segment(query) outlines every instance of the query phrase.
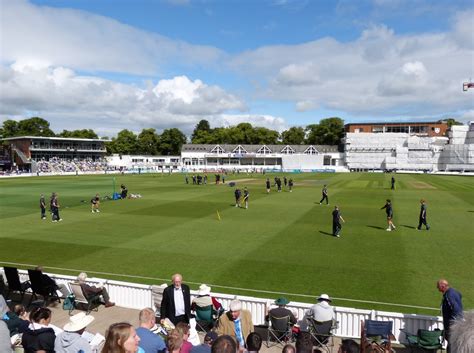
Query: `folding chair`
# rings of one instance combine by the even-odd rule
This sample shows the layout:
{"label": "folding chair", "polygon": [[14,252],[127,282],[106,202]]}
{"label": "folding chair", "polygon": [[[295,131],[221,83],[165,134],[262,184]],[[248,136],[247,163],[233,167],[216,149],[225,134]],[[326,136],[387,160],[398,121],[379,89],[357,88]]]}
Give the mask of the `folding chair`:
{"label": "folding chair", "polygon": [[21,282],[19,276],[18,270],[17,268],[9,267],[4,267],[4,271],[8,284],[8,290],[6,296],[8,298],[10,293],[13,292],[20,292],[21,296],[20,302],[21,301],[22,301],[26,290],[30,288],[31,285],[29,281]]}
{"label": "folding chair", "polygon": [[69,314],[71,314],[73,310],[78,308],[79,305],[83,305],[87,307],[86,314],[89,314],[93,310],[98,312],[98,306],[101,304],[100,299],[100,295],[98,294],[88,298],[85,295],[80,284],[78,283],[71,282],[70,287],[75,298],[72,308],[69,310]]}
{"label": "folding chair", "polygon": [[210,306],[201,307],[197,306],[195,308],[196,324],[199,329],[204,332],[207,332],[211,330],[215,325],[216,321],[214,318],[215,312],[212,305],[208,305]]}
{"label": "folding chair", "polygon": [[317,347],[321,348],[330,353],[332,348],[334,345],[332,330],[336,327],[335,325],[335,321],[331,320],[323,322],[318,322],[312,317],[307,317],[309,333],[311,334],[313,345]]}
{"label": "folding chair", "polygon": [[[267,340],[266,344],[268,348],[279,344],[284,345],[292,341],[293,340],[293,336],[291,323],[289,315],[281,317],[277,317],[269,315],[270,324],[268,328]],[[272,342],[274,343],[272,346]]]}
{"label": "folding chair", "polygon": [[37,299],[40,294],[44,299],[44,305],[51,299],[55,299],[53,300],[60,302],[60,299],[56,292],[56,290],[54,287],[46,285],[43,280],[43,275],[41,271],[28,269],[28,273],[31,284],[32,293],[33,292],[28,305],[32,305],[31,304],[34,298]]}
{"label": "folding chair", "polygon": [[366,320],[365,322],[361,320],[361,353],[372,352],[379,352],[384,353],[392,351],[391,340],[393,337],[392,331],[393,325],[393,321],[386,321]]}
{"label": "folding chair", "polygon": [[443,350],[443,342],[444,330],[437,330],[431,331],[429,330],[419,329],[416,335],[408,333],[404,330],[400,330],[405,333],[407,338],[408,344],[411,352],[414,352],[414,348],[418,348],[425,352],[435,352],[440,349]]}

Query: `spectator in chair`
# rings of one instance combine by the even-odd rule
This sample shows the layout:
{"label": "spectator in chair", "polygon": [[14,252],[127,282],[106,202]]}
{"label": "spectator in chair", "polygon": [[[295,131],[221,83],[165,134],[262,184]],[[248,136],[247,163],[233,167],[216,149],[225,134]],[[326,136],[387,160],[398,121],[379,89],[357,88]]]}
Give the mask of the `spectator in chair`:
{"label": "spectator in chair", "polygon": [[108,330],[106,332],[106,340],[102,349],[101,353],[143,353],[143,349],[139,345],[140,339],[132,325],[126,322],[122,322],[118,323],[115,323],[109,326]]}
{"label": "spectator in chair", "polygon": [[10,332],[10,336],[16,334],[25,332],[30,324],[29,320],[28,315],[25,308],[22,304],[16,304],[13,311],[9,310],[7,305],[7,311],[5,315],[3,315],[3,319],[6,323]]}
{"label": "spectator in chair", "polygon": [[22,344],[25,353],[32,353],[43,350],[49,353],[54,353],[55,351],[54,347],[56,336],[55,330],[49,326],[51,321],[51,310],[47,308],[37,307],[31,311],[30,316],[31,323],[26,331],[22,334]]}
{"label": "spectator in chair", "polygon": [[195,346],[191,349],[191,353],[211,353],[211,347],[213,343],[218,337],[217,333],[212,331],[211,331],[207,333],[206,334],[204,338],[204,343],[200,345],[196,346]]}
{"label": "spectator in chair", "polygon": [[54,280],[48,275],[44,273],[43,272],[43,267],[39,265],[34,269],[42,273],[42,282],[45,287],[52,293],[55,293],[58,289],[61,293],[63,298],[66,298],[70,293],[70,292],[67,286],[63,283],[57,284],[55,280]]}
{"label": "spectator in chair", "polygon": [[221,303],[216,299],[210,295],[211,291],[211,287],[210,287],[205,284],[201,284],[199,288],[197,297],[192,301],[192,310],[196,310],[196,306],[199,307],[203,308],[212,305],[214,310],[219,313],[223,309]]}
{"label": "spectator in chair", "polygon": [[92,349],[88,342],[82,335],[88,325],[93,321],[94,321],[94,317],[90,315],[86,315],[83,311],[79,313],[70,317],[69,322],[63,327],[64,331],[57,336],[55,340],[55,344],[54,348],[56,353],[75,353],[79,352],[86,353],[92,353]]}
{"label": "spectator in chair", "polygon": [[0,297],[0,352],[4,352],[9,353],[13,352],[12,347],[10,343],[10,332],[6,322],[4,318],[7,313],[8,313],[9,309],[3,296],[1,294]]}
{"label": "spectator in chair", "polygon": [[219,318],[218,329],[218,335],[227,335],[231,336],[236,339],[240,347],[245,347],[245,339],[250,333],[254,331],[254,325],[253,325],[251,313],[247,310],[242,309],[242,304],[240,300],[235,299],[230,302],[230,310],[223,315]]}
{"label": "spectator in chair", "polygon": [[87,275],[87,274],[83,272],[78,275],[77,279],[83,291],[85,296],[89,299],[94,296],[97,295],[101,295],[103,299],[103,303],[106,308],[111,307],[115,305],[115,303],[111,302],[110,299],[109,295],[107,291],[104,287],[99,287],[91,286],[86,283]]}
{"label": "spectator in chair", "polygon": [[152,308],[145,308],[140,311],[139,316],[139,322],[140,326],[136,330],[137,335],[140,337],[140,342],[139,346],[143,349],[145,353],[152,353],[163,352],[166,350],[166,346],[162,338],[158,335],[150,331],[155,326],[156,322],[156,318],[155,313]]}
{"label": "spectator in chair", "polygon": [[317,299],[317,303],[311,307],[308,311],[306,315],[313,318],[316,322],[324,322],[329,321],[335,319],[335,313],[333,308],[330,304],[332,300],[327,294],[321,294]]}
{"label": "spectator in chair", "polygon": [[358,343],[351,339],[343,339],[339,348],[338,353],[359,353],[360,349],[360,348]]}
{"label": "spectator in chair", "polygon": [[276,308],[271,309],[266,317],[266,321],[270,321],[270,316],[274,317],[275,318],[282,318],[288,316],[289,316],[291,325],[295,325],[297,321],[294,315],[289,309],[285,308],[285,306],[290,302],[285,297],[281,297],[276,300],[275,301]]}
{"label": "spectator in chair", "polygon": [[172,277],[172,284],[163,291],[163,298],[161,303],[160,314],[162,323],[166,317],[175,325],[181,322],[189,323],[189,319],[191,314],[191,307],[190,290],[188,286],[182,283],[182,274],[174,274]]}
{"label": "spectator in chair", "polygon": [[262,344],[262,337],[256,332],[251,332],[247,337],[246,342],[247,352],[250,353],[257,353],[260,351]]}
{"label": "spectator in chair", "polygon": [[234,338],[228,335],[222,335],[216,339],[212,345],[211,349],[211,353],[237,353],[238,345]]}

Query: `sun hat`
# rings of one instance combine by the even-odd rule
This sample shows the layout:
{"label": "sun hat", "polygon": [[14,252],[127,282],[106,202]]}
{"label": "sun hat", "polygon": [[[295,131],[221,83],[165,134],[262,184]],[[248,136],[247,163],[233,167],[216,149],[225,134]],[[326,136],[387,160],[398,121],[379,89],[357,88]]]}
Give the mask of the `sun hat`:
{"label": "sun hat", "polygon": [[78,314],[71,316],[69,322],[65,324],[63,328],[65,330],[63,331],[74,332],[79,331],[89,325],[95,319],[92,315],[87,315],[83,312],[78,313]]}
{"label": "sun hat", "polygon": [[284,297],[281,297],[277,299],[276,298],[275,303],[277,305],[285,305],[289,303],[288,299]]}
{"label": "sun hat", "polygon": [[210,287],[205,284],[201,284],[198,291],[198,295],[202,296],[203,295],[209,295],[211,291],[211,287]]}
{"label": "sun hat", "polygon": [[235,299],[231,301],[229,306],[231,311],[240,311],[242,308],[242,304],[240,300],[236,299]]}
{"label": "sun hat", "polygon": [[332,301],[328,295],[326,294],[321,294],[317,299],[318,301],[323,300],[330,302]]}

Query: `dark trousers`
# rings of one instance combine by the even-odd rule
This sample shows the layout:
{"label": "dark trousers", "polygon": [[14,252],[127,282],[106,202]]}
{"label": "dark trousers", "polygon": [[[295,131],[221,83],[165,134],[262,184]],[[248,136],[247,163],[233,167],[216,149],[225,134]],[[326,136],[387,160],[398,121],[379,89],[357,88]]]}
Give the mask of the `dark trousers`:
{"label": "dark trousers", "polygon": [[170,319],[175,326],[180,322],[189,323],[189,319],[188,319],[187,315],[182,315],[175,317],[172,319]]}
{"label": "dark trousers", "polygon": [[54,220],[58,220],[60,219],[59,212],[59,208],[55,207],[53,208],[52,209],[52,219]]}
{"label": "dark trousers", "polygon": [[430,228],[428,224],[427,225],[427,221],[426,218],[424,218],[420,217],[419,222],[418,229],[421,230],[423,224],[424,226],[425,224],[426,229],[429,230]]}
{"label": "dark trousers", "polygon": [[326,204],[329,204],[328,196],[327,195],[323,195],[321,200],[320,201],[321,204],[324,200],[326,200]]}
{"label": "dark trousers", "polygon": [[340,230],[341,232],[342,226],[340,222],[339,222],[333,222],[333,235],[335,236],[339,235]]}
{"label": "dark trousers", "polygon": [[46,216],[46,208],[44,207],[40,207],[41,209],[41,218],[45,218]]}

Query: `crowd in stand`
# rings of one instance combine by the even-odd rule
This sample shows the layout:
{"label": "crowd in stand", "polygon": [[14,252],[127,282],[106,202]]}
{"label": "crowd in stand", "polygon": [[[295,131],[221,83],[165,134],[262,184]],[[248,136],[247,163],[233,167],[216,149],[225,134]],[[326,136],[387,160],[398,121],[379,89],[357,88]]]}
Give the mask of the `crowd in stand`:
{"label": "crowd in stand", "polygon": [[[190,289],[184,282],[180,273],[172,276],[172,284],[163,289],[161,301],[159,305],[159,313],[150,308],[145,308],[140,311],[138,319],[140,325],[136,328],[127,322],[112,323],[107,329],[100,345],[102,353],[235,353],[258,352],[262,345],[262,337],[254,328],[251,313],[242,307],[241,301],[237,299],[232,300],[226,312],[222,306],[211,294],[211,288],[204,284],[200,286],[197,296],[191,301]],[[86,331],[87,326],[94,321],[94,317],[83,312],[73,315],[62,329],[52,324],[52,311],[45,307],[34,307],[29,314],[21,304],[17,304],[10,310],[3,296],[0,294],[0,352],[5,353],[13,352],[9,337],[18,334],[22,337],[18,340],[25,352],[46,353],[87,353],[98,352],[97,346],[91,343],[96,337]],[[450,287],[445,279],[438,281],[438,288],[443,295],[443,316],[449,320],[445,327],[449,332],[449,341],[448,352],[465,353],[474,353],[474,311],[466,312],[463,317],[460,293]],[[284,342],[282,353],[313,353],[314,339],[310,333],[299,329],[295,315],[291,310],[285,307],[289,302],[285,297],[276,299],[272,308],[268,308],[266,319],[270,321],[272,317],[288,317],[292,330],[292,339]],[[317,298],[317,303],[308,310],[305,316],[319,322],[334,321],[335,315],[330,296],[323,294]],[[195,321],[193,311],[197,312],[200,308],[211,308],[215,316],[216,325],[206,332],[202,344],[195,330]],[[77,279],[86,297],[100,296],[106,308],[113,305],[104,286],[92,287],[86,283],[87,275],[82,272]],[[338,353],[355,353],[360,351],[359,344],[351,339],[343,339],[339,347]],[[43,273],[43,281],[66,296],[65,288],[58,285],[47,275]]]}
{"label": "crowd in stand", "polygon": [[42,173],[53,173],[74,172],[78,171],[83,172],[106,171],[107,167],[105,163],[101,161],[95,161],[87,159],[83,160],[76,160],[78,159],[71,160],[65,159],[61,159],[57,157],[53,157],[48,160],[40,160],[36,162],[36,168],[37,172]]}

